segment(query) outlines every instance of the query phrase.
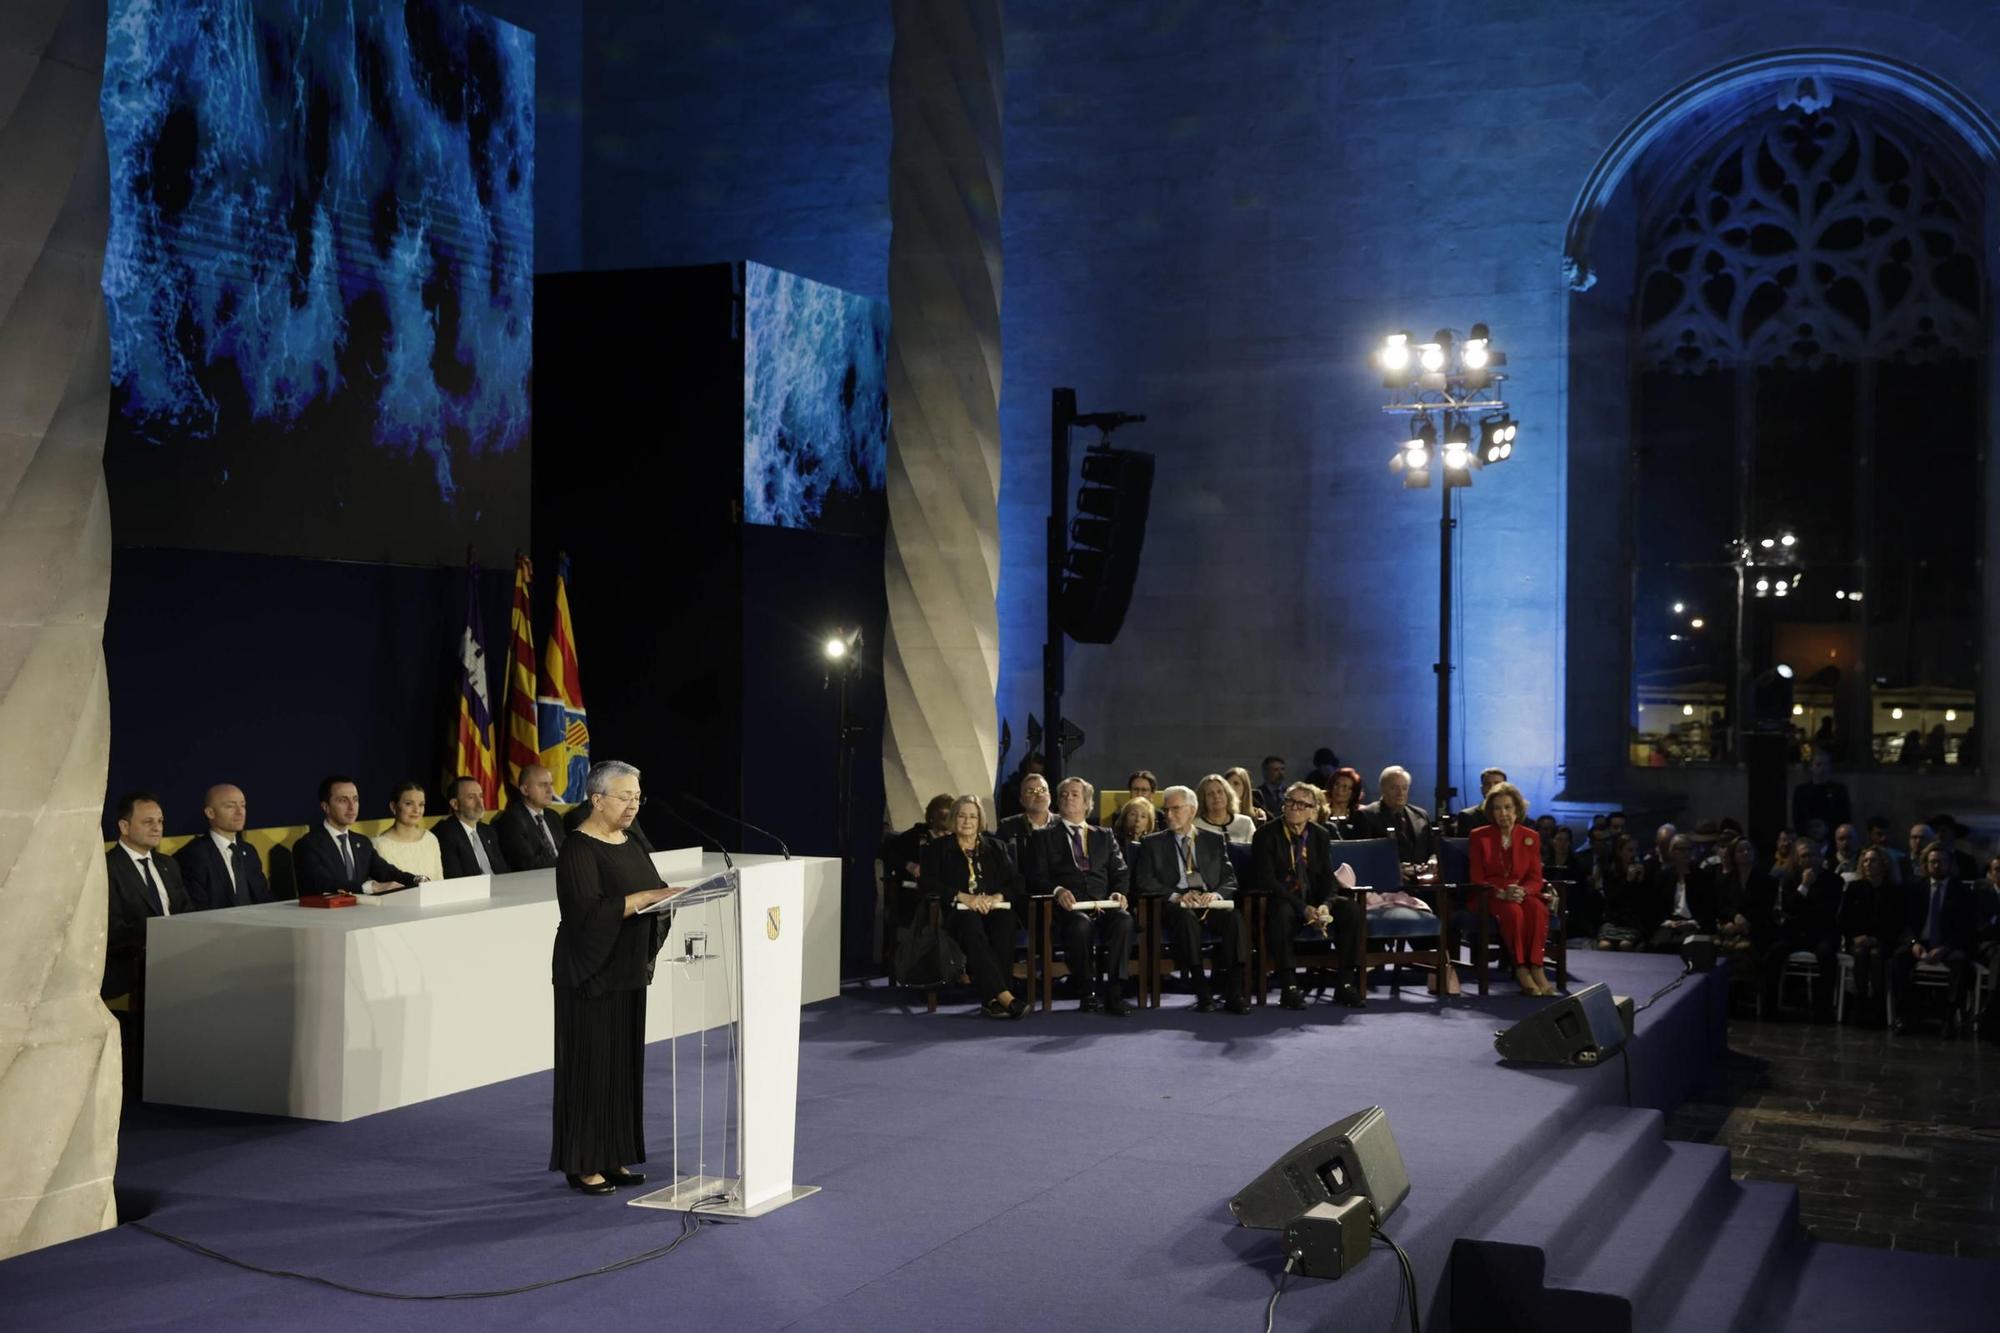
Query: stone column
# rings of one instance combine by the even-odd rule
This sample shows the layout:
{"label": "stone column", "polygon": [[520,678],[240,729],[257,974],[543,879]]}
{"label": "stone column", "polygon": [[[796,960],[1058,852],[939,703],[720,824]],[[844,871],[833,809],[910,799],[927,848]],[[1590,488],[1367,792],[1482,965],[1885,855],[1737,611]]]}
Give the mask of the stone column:
{"label": "stone column", "polygon": [[884,771],[888,811],[897,828],[916,822],[927,799],[938,792],[990,794],[997,765],[998,531],[1003,57],[999,0],[893,0],[891,201],[888,503]]}
{"label": "stone column", "polygon": [[112,1188],[122,1084],[118,1030],[98,995],[104,957],[107,897],[100,828],[108,752],[108,699],[101,642],[111,573],[109,517],[101,464],[109,401],[107,324],[100,285],[108,211],[107,158],[98,104],[106,31],[105,0],[8,0],[0,14],[0,757],[0,1125],[0,1259],[114,1225]]}

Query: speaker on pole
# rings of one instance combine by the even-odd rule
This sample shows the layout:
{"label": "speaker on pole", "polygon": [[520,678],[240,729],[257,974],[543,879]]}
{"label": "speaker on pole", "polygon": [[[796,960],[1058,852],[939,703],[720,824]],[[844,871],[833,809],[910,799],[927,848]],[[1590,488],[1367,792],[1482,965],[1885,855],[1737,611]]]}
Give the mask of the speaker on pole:
{"label": "speaker on pole", "polygon": [[1082,464],[1083,485],[1078,494],[1061,591],[1062,629],[1078,643],[1112,643],[1122,626],[1136,581],[1150,503],[1155,459],[1148,453],[1097,446],[1085,454]]}
{"label": "speaker on pole", "polygon": [[1348,1196],[1364,1196],[1377,1227],[1410,1193],[1407,1170],[1382,1108],[1372,1107],[1342,1119],[1301,1142],[1275,1162],[1230,1201],[1229,1208],[1241,1226],[1282,1231],[1318,1204],[1334,1204]]}

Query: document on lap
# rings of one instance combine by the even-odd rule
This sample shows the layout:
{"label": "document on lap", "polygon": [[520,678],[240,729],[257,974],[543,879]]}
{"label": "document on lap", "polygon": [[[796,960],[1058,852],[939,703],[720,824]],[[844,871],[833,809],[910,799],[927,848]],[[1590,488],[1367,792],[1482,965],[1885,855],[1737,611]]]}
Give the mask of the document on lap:
{"label": "document on lap", "polygon": [[1074,902],[1072,910],[1083,911],[1111,909],[1118,908],[1120,904],[1112,900],[1079,900]]}
{"label": "document on lap", "polygon": [[[1011,909],[1012,905],[1009,901],[1003,899],[996,901],[993,905],[994,909]],[[956,910],[965,911],[970,911],[975,909],[964,903],[955,903]]]}

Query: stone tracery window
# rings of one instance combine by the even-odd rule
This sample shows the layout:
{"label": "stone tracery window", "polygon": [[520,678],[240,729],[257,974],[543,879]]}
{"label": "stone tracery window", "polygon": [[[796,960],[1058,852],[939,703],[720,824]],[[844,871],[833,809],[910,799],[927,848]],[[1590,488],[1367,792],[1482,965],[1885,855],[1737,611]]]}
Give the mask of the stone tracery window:
{"label": "stone tracery window", "polygon": [[1643,365],[1693,374],[1729,366],[1819,367],[1829,359],[1919,359],[1978,354],[1984,328],[1977,230],[1958,185],[1925,142],[1887,128],[1857,109],[1835,108],[1770,115],[1707,154],[1654,223],[1640,270],[1637,314]]}

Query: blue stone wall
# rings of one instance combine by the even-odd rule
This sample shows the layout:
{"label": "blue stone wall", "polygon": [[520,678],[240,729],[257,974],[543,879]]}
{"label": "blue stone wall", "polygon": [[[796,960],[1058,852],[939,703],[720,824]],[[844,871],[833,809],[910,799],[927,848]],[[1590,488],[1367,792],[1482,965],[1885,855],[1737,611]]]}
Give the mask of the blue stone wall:
{"label": "blue stone wall", "polygon": [[[1080,769],[1110,782],[1142,763],[1181,778],[1278,750],[1300,765],[1323,742],[1369,773],[1393,760],[1415,769],[1420,801],[1432,786],[1438,516],[1436,492],[1403,492],[1386,468],[1392,435],[1366,357],[1382,331],[1488,321],[1511,358],[1510,396],[1524,425],[1520,455],[1464,493],[1457,783],[1497,762],[1543,805],[1562,787],[1566,716],[1622,717],[1624,593],[1616,497],[1572,497],[1572,474],[1600,487],[1626,442],[1615,426],[1570,433],[1572,376],[1620,372],[1571,338],[1615,321],[1574,319],[1560,264],[1565,224],[1592,168],[1651,103],[1694,78],[1753,54],[1807,46],[1873,51],[1930,71],[1989,109],[2000,108],[2000,11],[1986,5],[1876,1],[1804,8],[1771,0],[1331,4],[1071,3],[1008,3],[1000,699],[1017,735],[1039,703],[1048,390],[1073,385],[1085,409],[1143,410],[1153,418],[1118,441],[1160,455],[1143,584],[1116,645],[1072,650],[1069,711],[1090,735]],[[622,0],[586,6],[582,26],[582,262],[604,268],[749,257],[870,295],[886,290],[889,17],[886,4],[741,2],[673,8]],[[1589,613],[1565,589],[1591,592]]]}

